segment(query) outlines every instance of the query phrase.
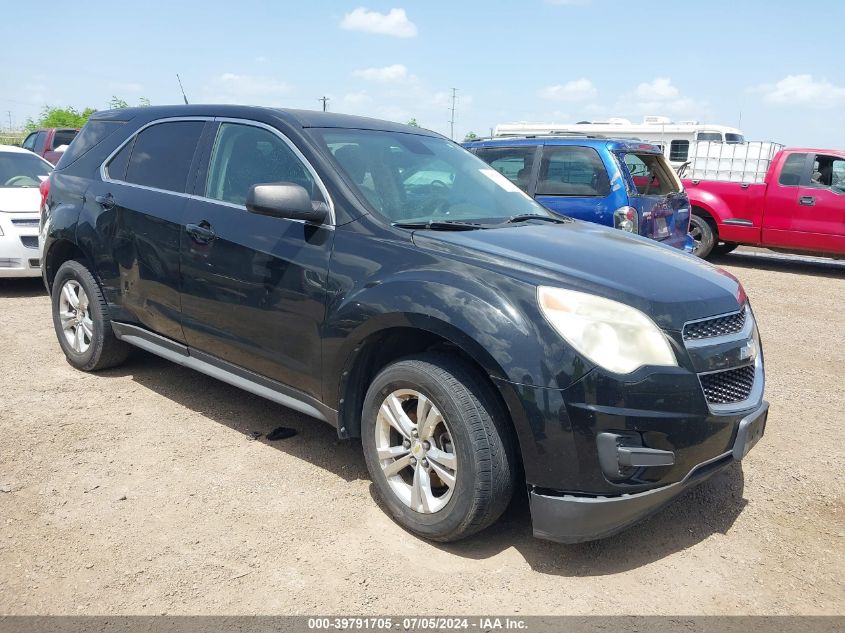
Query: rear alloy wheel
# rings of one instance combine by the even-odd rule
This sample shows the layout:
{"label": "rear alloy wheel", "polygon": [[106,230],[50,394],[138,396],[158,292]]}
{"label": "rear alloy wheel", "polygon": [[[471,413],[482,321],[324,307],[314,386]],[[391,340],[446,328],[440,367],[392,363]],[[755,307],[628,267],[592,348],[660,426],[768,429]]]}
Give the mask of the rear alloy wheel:
{"label": "rear alloy wheel", "polygon": [[397,361],[384,369],[374,379],[365,398],[362,421],[362,441],[368,469],[379,495],[396,521],[409,530],[433,541],[453,541],[470,535],[492,524],[508,506],[514,487],[515,459],[510,430],[504,423],[506,414],[493,393],[490,385],[458,359],[438,354],[426,354]]}
{"label": "rear alloy wheel", "polygon": [[123,362],[128,354],[129,346],[114,336],[105,300],[98,284],[85,265],[78,261],[71,260],[64,263],[57,272],[52,285],[52,306],[54,327],[61,347],[71,365],[84,371],[92,371],[115,366]]}
{"label": "rear alloy wheel", "polygon": [[689,232],[693,238],[694,242],[693,254],[703,259],[708,258],[716,243],[716,236],[713,226],[704,218],[696,214],[691,214]]}

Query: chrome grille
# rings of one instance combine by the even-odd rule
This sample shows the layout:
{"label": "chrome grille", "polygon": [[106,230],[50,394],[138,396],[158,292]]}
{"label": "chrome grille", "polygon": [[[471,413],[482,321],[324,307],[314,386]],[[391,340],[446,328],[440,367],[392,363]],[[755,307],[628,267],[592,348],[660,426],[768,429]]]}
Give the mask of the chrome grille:
{"label": "chrome grille", "polygon": [[699,376],[706,399],[709,404],[728,404],[740,402],[749,398],[754,384],[755,374],[754,366],[750,365],[724,371],[705,374]]}
{"label": "chrome grille", "polygon": [[684,340],[697,340],[733,334],[741,331],[745,324],[746,316],[746,310],[744,309],[739,312],[732,314],[694,322],[685,324],[683,331],[683,336]]}

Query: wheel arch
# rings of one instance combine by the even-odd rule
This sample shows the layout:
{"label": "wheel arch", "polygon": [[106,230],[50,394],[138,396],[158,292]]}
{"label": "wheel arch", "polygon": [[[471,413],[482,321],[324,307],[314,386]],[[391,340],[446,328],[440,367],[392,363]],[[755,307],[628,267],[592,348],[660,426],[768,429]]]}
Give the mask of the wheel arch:
{"label": "wheel arch", "polygon": [[461,358],[498,391],[491,377],[505,378],[504,370],[491,354],[469,336],[447,322],[431,317],[416,320],[409,315],[386,315],[375,323],[369,322],[365,330],[352,337],[354,345],[349,351],[337,382],[338,432],[343,437],[360,437],[360,414],[367,388],[376,374],[387,365],[401,358],[422,352],[435,351]]}

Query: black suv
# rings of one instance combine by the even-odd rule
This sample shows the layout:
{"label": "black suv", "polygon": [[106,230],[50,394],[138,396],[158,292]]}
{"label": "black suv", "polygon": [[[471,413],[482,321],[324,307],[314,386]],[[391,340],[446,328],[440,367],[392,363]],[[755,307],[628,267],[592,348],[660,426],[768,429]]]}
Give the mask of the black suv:
{"label": "black suv", "polygon": [[644,238],[552,215],[484,162],[438,134],[387,122],[334,114],[232,106],[172,106],[95,113],[53,172],[42,220],[43,270],[59,342],[71,365],[87,372],[118,365],[134,345],[334,425],[341,438],[360,438],[372,480],[395,519],[414,533],[443,542],[464,537],[492,524],[505,509],[516,486],[527,485],[535,535],[570,543],[606,536],[634,522],[728,463],[742,458],[763,433],[766,417],[762,352],[752,312],[739,281],[713,266]]}

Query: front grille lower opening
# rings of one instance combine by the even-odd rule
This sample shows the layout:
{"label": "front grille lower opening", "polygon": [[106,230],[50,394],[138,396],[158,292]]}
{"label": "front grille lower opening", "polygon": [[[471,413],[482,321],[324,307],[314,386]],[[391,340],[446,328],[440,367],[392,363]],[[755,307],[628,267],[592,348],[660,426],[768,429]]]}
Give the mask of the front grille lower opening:
{"label": "front grille lower opening", "polygon": [[724,371],[700,375],[700,379],[705,396],[709,404],[730,404],[744,401],[750,397],[755,378],[755,367],[750,365]]}

